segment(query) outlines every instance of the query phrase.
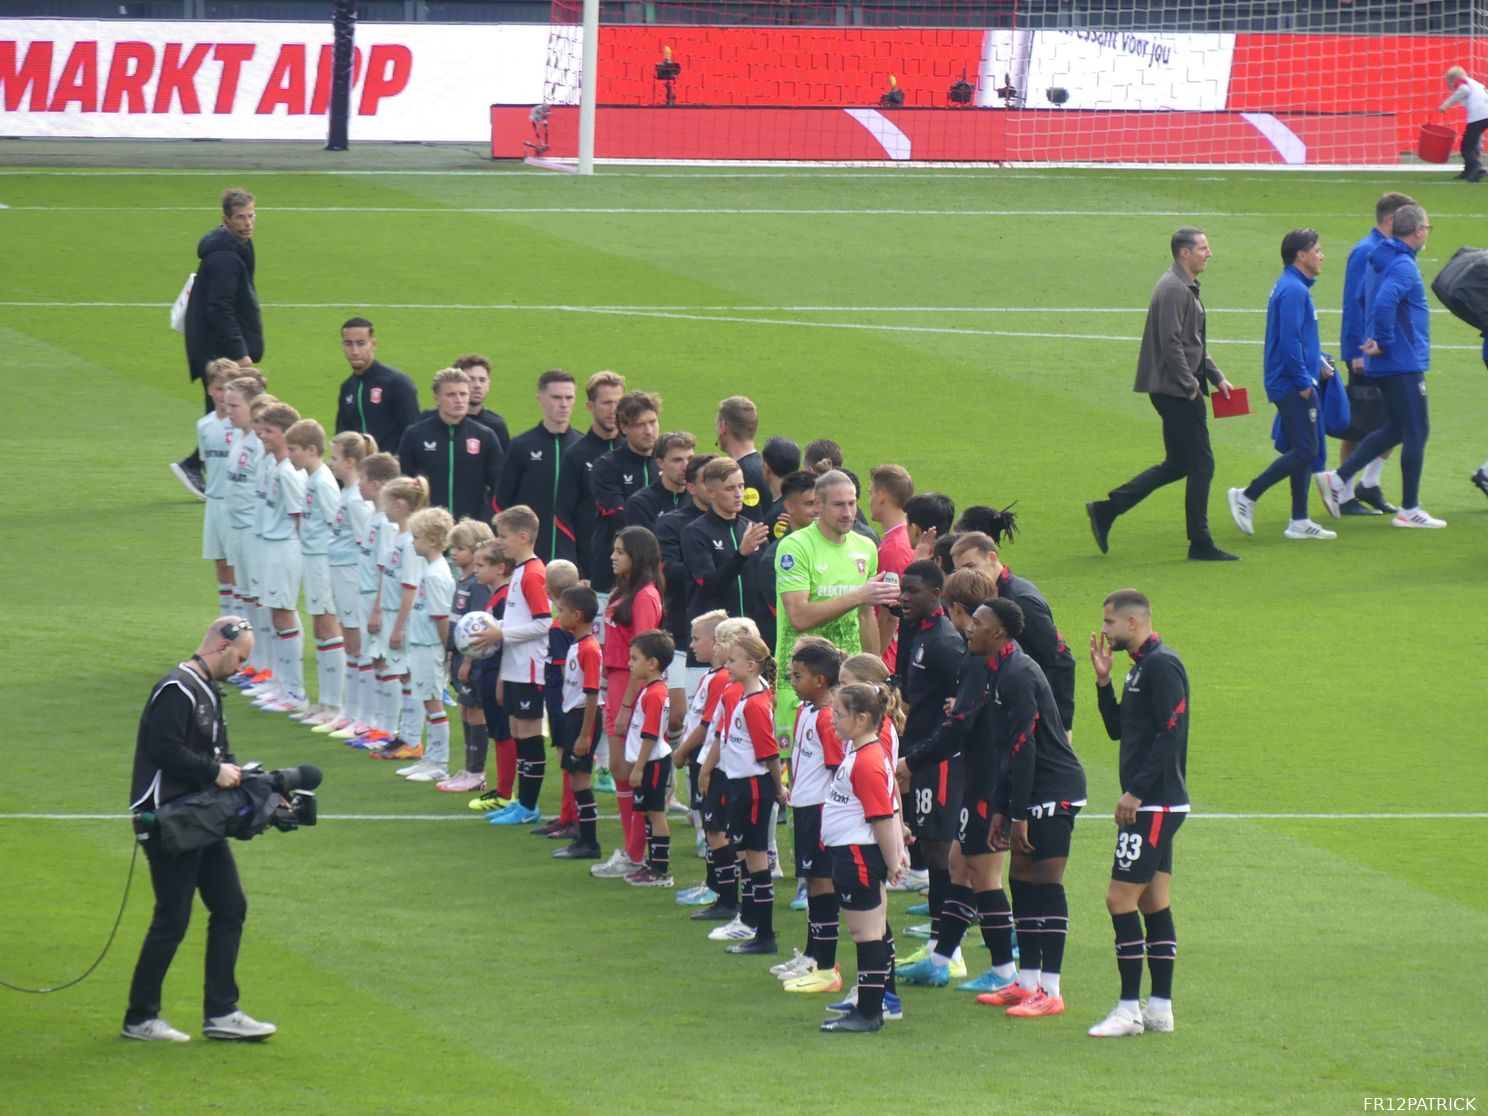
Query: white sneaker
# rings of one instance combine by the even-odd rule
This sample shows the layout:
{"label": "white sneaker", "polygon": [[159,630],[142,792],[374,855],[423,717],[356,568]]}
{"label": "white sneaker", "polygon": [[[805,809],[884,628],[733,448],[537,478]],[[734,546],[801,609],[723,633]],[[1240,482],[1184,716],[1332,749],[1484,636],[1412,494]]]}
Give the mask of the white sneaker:
{"label": "white sneaker", "polygon": [[768,865],[772,879],[778,879],[783,878],[783,872],[780,868],[778,854],[776,851],[768,851]]}
{"label": "white sneaker", "polygon": [[1122,1037],[1140,1035],[1144,1032],[1144,1024],[1140,1015],[1133,1015],[1118,1005],[1104,1020],[1090,1028],[1087,1033],[1091,1037]]}
{"label": "white sneaker", "polygon": [[304,709],[294,712],[289,715],[290,720],[302,723],[312,723],[311,718],[316,717],[320,712],[322,708],[318,703],[308,703]]}
{"label": "white sneaker", "polygon": [[203,1033],[208,1038],[227,1040],[260,1041],[276,1033],[277,1027],[273,1024],[255,1020],[239,1009],[227,1015],[208,1019],[204,1022]]}
{"label": "white sneaker", "polygon": [[421,759],[412,764],[396,769],[395,774],[401,777],[407,778],[423,769],[428,761]]}
{"label": "white sneaker", "polygon": [[745,925],[737,914],[728,924],[717,927],[708,933],[709,940],[734,942],[751,941],[756,935],[755,930]]}
{"label": "white sneaker", "polygon": [[617,849],[612,854],[610,858],[602,864],[590,866],[590,875],[597,878],[621,878],[639,869],[640,865],[629,858],[623,849]]}
{"label": "white sneaker", "polygon": [[915,870],[911,869],[905,871],[897,882],[890,882],[887,886],[888,891],[924,893],[928,891],[928,870]]}
{"label": "white sneaker", "polygon": [[327,715],[327,719],[318,723],[312,728],[312,732],[323,735],[329,734],[351,726],[352,722],[338,710],[330,710]]}
{"label": "white sneaker", "polygon": [[793,957],[789,960],[771,967],[770,972],[783,982],[803,976],[808,975],[816,970],[818,966],[815,959],[802,953],[798,950],[793,950]]}
{"label": "white sneaker", "polygon": [[1408,509],[1402,508],[1395,516],[1392,521],[1392,526],[1406,528],[1426,528],[1433,529],[1446,528],[1447,521],[1435,518],[1419,507]]}
{"label": "white sneaker", "polygon": [[162,1018],[157,1017],[134,1024],[125,1024],[121,1029],[121,1035],[126,1038],[145,1041],[185,1043],[191,1039],[189,1035],[174,1028]]}
{"label": "white sneaker", "polygon": [[313,729],[332,722],[339,718],[341,713],[339,709],[322,704],[316,704],[308,716],[302,718],[302,723]]}
{"label": "white sneaker", "polygon": [[425,765],[407,775],[407,781],[411,783],[425,783],[442,781],[449,778],[449,773],[445,767],[435,761],[425,761]]}
{"label": "white sneaker", "polygon": [[1255,503],[1243,495],[1245,490],[1238,488],[1229,488],[1227,494],[1228,504],[1233,518],[1238,528],[1246,535],[1254,535],[1253,514]]}
{"label": "white sneaker", "polygon": [[1167,1033],[1174,1031],[1174,1018],[1171,1008],[1155,1013],[1149,1006],[1144,1005],[1141,1018],[1144,1029],[1149,1032],[1160,1033]]}
{"label": "white sneaker", "polygon": [[285,695],[278,700],[263,707],[265,711],[291,714],[302,713],[309,709],[309,704],[306,698]]}
{"label": "white sneaker", "polygon": [[1335,472],[1314,473],[1314,480],[1325,508],[1332,519],[1340,518],[1340,505],[1353,498],[1352,485],[1341,480]]}
{"label": "white sneaker", "polygon": [[1328,540],[1337,538],[1337,533],[1322,527],[1310,519],[1300,521],[1290,521],[1283,533],[1286,539],[1307,539]]}

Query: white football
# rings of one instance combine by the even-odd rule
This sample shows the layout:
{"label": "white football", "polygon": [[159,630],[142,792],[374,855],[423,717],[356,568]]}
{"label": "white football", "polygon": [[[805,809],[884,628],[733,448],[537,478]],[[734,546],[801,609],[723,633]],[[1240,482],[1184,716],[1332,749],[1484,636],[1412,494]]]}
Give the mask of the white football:
{"label": "white football", "polygon": [[490,658],[499,649],[499,644],[487,647],[471,646],[471,639],[478,633],[498,627],[498,623],[493,615],[484,611],[473,611],[462,616],[456,624],[454,639],[456,649],[465,657],[474,660]]}

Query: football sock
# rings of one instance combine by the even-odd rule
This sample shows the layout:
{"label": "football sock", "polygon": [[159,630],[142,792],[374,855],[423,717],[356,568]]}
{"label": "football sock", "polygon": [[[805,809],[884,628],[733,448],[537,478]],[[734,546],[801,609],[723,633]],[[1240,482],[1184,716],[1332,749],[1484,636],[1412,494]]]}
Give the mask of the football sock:
{"label": "football sock", "polygon": [[562,779],[562,804],[558,820],[561,825],[571,826],[577,823],[577,807],[575,794],[572,783],[571,773],[564,771]]}
{"label": "football sock", "polygon": [[1020,954],[1017,979],[1020,986],[1029,990],[1037,988],[1037,975],[1042,965],[1042,947],[1041,920],[1037,909],[1038,899],[1036,885],[1014,878],[1011,883],[1013,910],[1018,936]]}
{"label": "football sock", "polygon": [[1121,1002],[1134,1004],[1139,1000],[1144,954],[1144,943],[1141,915],[1136,911],[1111,915],[1115,936],[1116,959],[1121,982]]}
{"label": "football sock", "polygon": [[219,582],[217,589],[219,601],[219,615],[224,616],[236,615],[237,601],[233,583]]}
{"label": "football sock", "polygon": [[819,895],[808,895],[808,941],[806,953],[815,959],[820,969],[829,970],[835,967],[839,932],[839,899],[833,891]]}
{"label": "football sock", "polygon": [[437,712],[427,714],[427,744],[424,755],[425,760],[447,769],[449,758],[449,722],[446,710],[441,706]]}
{"label": "football sock", "polygon": [[757,917],[755,911],[753,884],[754,877],[749,871],[744,860],[738,859],[736,863],[740,881],[740,917],[742,922],[751,928],[757,928]]}
{"label": "football sock", "polygon": [[1058,995],[1057,977],[1061,970],[1068,928],[1068,906],[1066,893],[1062,883],[1034,885],[1038,891],[1038,908],[1041,915],[1041,972],[1046,976],[1053,974],[1056,979],[1052,993],[1047,985],[1041,985],[1049,995]]}
{"label": "football sock", "polygon": [[597,827],[598,814],[593,789],[574,790],[580,835],[580,840],[587,845],[598,846]]}
{"label": "football sock", "polygon": [[1171,1000],[1173,975],[1176,953],[1176,932],[1170,907],[1163,910],[1146,915],[1146,952],[1151,981],[1151,997]]}
{"label": "football sock", "polygon": [[881,940],[856,943],[858,997],[856,1011],[863,1017],[872,1019],[881,1017],[887,984],[892,973],[892,962],[887,944]]}
{"label": "football sock", "polygon": [[756,918],[755,925],[758,939],[767,939],[774,936],[773,921],[774,887],[770,870],[766,868],[757,872],[751,872],[753,896]]}
{"label": "football sock", "polygon": [[1376,457],[1364,467],[1359,476],[1358,484],[1363,487],[1370,488],[1379,487],[1386,459],[1382,457]]}
{"label": "football sock", "polygon": [[410,676],[406,674],[400,678],[401,694],[400,717],[397,734],[410,744],[417,745],[421,739],[424,716],[423,705],[414,697]]}
{"label": "football sock", "polygon": [[1005,890],[1000,888],[976,893],[976,901],[979,923],[984,943],[989,950],[992,966],[1002,977],[1011,975],[1013,961],[1012,944],[1012,933],[1013,927],[1010,904]]}
{"label": "football sock", "polygon": [[344,704],[344,687],[346,671],[346,658],[342,636],[338,636],[323,640],[316,640],[317,684],[317,697],[322,705],[332,708],[342,708]]}
{"label": "football sock", "polygon": [[930,940],[937,941],[940,936],[940,920],[946,896],[950,888],[950,873],[948,868],[937,868],[932,866],[928,868],[928,880],[929,886],[927,898],[930,915]]}
{"label": "football sock", "polygon": [[517,751],[515,741],[509,736],[496,742],[495,746],[497,769],[497,795],[504,799],[511,799],[517,768]]}
{"label": "football sock", "polygon": [[705,862],[705,886],[716,894],[718,890],[715,865],[715,854],[713,849],[704,843],[703,850]]}
{"label": "football sock", "polygon": [[630,859],[638,863],[642,863],[646,853],[646,845],[647,821],[644,813],[636,810],[632,801],[631,821],[626,834],[626,852]]}
{"label": "football sock", "polygon": [[465,757],[464,767],[467,772],[480,774],[485,772],[488,743],[487,728],[484,723],[475,724],[464,723]]}
{"label": "football sock", "polygon": [[740,903],[739,873],[735,850],[732,843],[728,843],[711,851],[714,868],[714,889],[718,895],[718,905],[724,909],[737,910]]}
{"label": "football sock", "polygon": [[767,851],[778,854],[778,829],[779,805],[777,801],[771,805],[769,819],[767,826]]}
{"label": "football sock", "polygon": [[518,759],[518,799],[524,808],[530,811],[537,809],[542,784],[544,780],[546,763],[543,747],[543,737],[539,735],[515,739],[515,747]]}
{"label": "football sock", "polygon": [[949,888],[941,913],[939,932],[935,948],[930,955],[933,962],[940,966],[949,966],[972,921],[977,917],[972,889],[961,885],[953,885]]}
{"label": "football sock", "polygon": [[670,874],[670,836],[650,834],[648,838],[648,863],[654,873],[661,876],[666,876]]}
{"label": "football sock", "polygon": [[293,699],[301,699],[305,697],[303,666],[303,648],[304,642],[302,632],[298,624],[286,629],[276,629],[277,642],[284,674],[280,677],[276,669],[276,675],[280,681],[280,692],[283,697]]}
{"label": "football sock", "polygon": [[376,728],[391,735],[396,732],[398,716],[401,700],[397,677],[391,674],[379,673],[376,677],[376,707],[368,722]]}
{"label": "football sock", "polygon": [[354,724],[364,720],[363,713],[364,704],[363,693],[363,683],[366,676],[366,670],[359,656],[347,656],[346,675],[343,683],[346,701],[343,707],[343,715]]}
{"label": "football sock", "polygon": [[628,782],[624,780],[616,780],[616,789],[615,794],[620,823],[620,847],[629,855],[631,829],[633,814],[633,791]]}
{"label": "football sock", "polygon": [[882,940],[887,950],[888,973],[885,986],[887,991],[897,994],[896,961],[897,952],[894,936],[891,925],[886,921],[885,933]]}

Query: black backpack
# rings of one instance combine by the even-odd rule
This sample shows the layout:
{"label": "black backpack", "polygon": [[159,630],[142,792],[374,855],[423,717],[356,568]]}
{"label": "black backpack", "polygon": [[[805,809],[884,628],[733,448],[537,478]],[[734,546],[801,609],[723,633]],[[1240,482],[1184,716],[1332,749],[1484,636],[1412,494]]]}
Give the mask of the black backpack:
{"label": "black backpack", "polygon": [[1488,249],[1480,249],[1464,246],[1458,250],[1432,281],[1432,290],[1440,302],[1454,315],[1481,333],[1488,329]]}

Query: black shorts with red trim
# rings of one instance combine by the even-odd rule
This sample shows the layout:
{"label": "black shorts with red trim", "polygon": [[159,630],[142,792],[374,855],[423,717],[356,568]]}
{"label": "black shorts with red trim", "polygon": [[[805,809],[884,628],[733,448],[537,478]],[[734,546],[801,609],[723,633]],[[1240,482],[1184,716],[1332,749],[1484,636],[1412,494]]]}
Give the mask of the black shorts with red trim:
{"label": "black shorts with red trim", "polygon": [[828,850],[831,860],[831,876],[841,908],[854,911],[873,911],[885,902],[883,887],[888,875],[882,854],[877,844],[855,845],[833,846]]}
{"label": "black shorts with red trim", "polygon": [[1119,828],[1111,878],[1116,881],[1128,883],[1149,883],[1158,872],[1171,874],[1173,870],[1172,840],[1186,816],[1186,812],[1167,812],[1157,810],[1139,813],[1135,825]]}
{"label": "black shorts with red trim", "polygon": [[577,755],[576,749],[584,715],[583,706],[573,710],[560,713],[558,719],[550,723],[553,746],[560,750],[560,765],[562,770],[571,773],[590,773],[594,770],[595,753],[602,736],[602,718],[597,710],[586,755]]}
{"label": "black shorts with red trim", "polygon": [[1079,806],[1060,807],[1056,812],[1035,817],[1031,810],[1027,819],[1027,838],[1035,850],[1029,859],[1036,862],[1053,859],[1066,858],[1070,855],[1073,828]]}
{"label": "black shorts with red trim", "polygon": [[727,813],[729,837],[738,850],[762,852],[767,851],[774,782],[768,774],[729,780]]}
{"label": "black shorts with red trim", "polygon": [[832,879],[831,859],[821,840],[821,825],[823,805],[811,805],[791,806],[794,828],[794,849],[795,875],[797,879]]}
{"label": "black shorts with red trim", "polygon": [[913,776],[906,811],[910,829],[921,840],[949,842],[955,839],[964,785],[964,770],[961,757],[954,757],[938,764],[924,768]]}
{"label": "black shorts with red trim", "polygon": [[689,810],[701,812],[702,808],[702,798],[700,787],[701,763],[689,759],[687,765],[689,780]]}
{"label": "black shorts with red trim", "polygon": [[651,760],[645,764],[640,783],[633,788],[633,810],[640,813],[652,813],[665,812],[667,808],[667,799],[671,781],[672,764],[669,756],[661,759]]}
{"label": "black shorts with red trim", "polygon": [[540,720],[544,714],[544,688],[541,684],[506,681],[502,684],[502,706],[509,719]]}
{"label": "black shorts with red trim", "polygon": [[959,827],[956,838],[960,845],[963,857],[982,856],[997,852],[991,846],[991,819],[995,811],[988,800],[967,800],[959,812]]}
{"label": "black shorts with red trim", "polygon": [[[699,810],[704,831],[721,833],[728,831],[728,794],[730,780],[719,770],[715,768],[710,777],[707,793],[699,792]],[[697,779],[701,783],[701,768]]]}

